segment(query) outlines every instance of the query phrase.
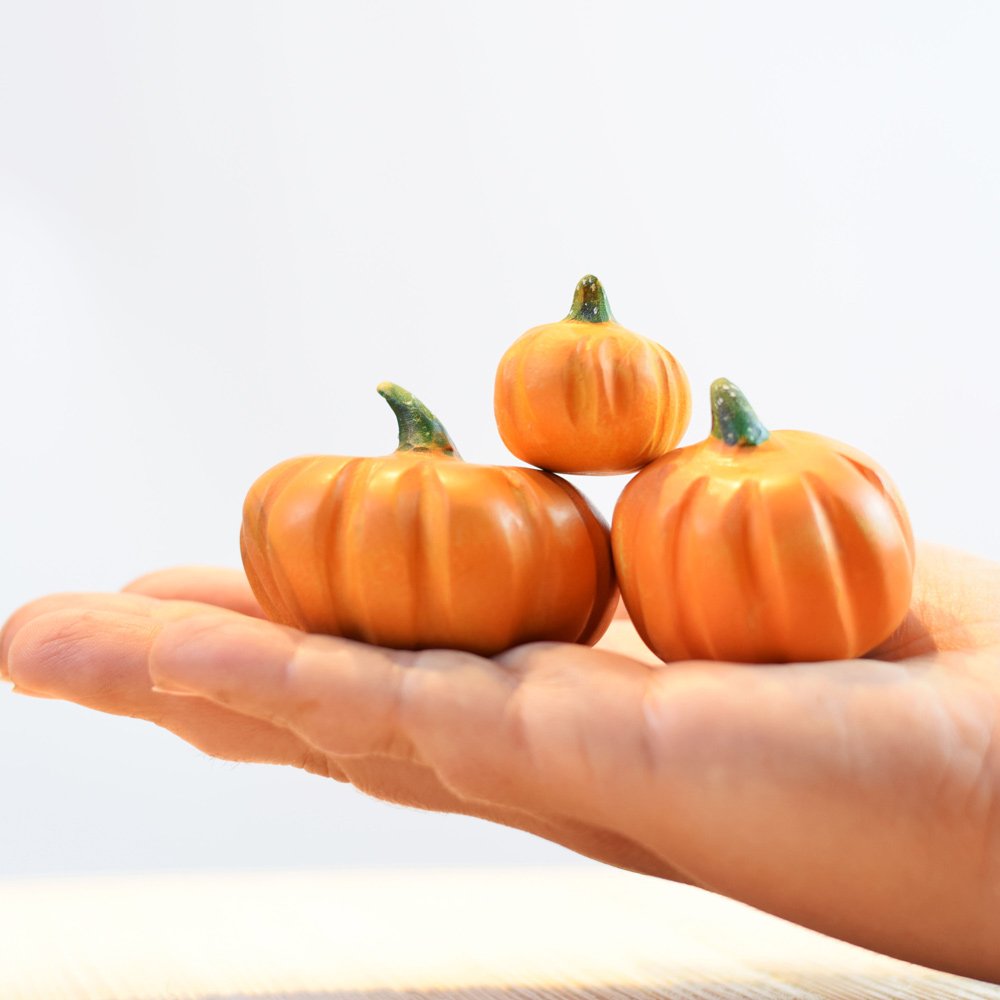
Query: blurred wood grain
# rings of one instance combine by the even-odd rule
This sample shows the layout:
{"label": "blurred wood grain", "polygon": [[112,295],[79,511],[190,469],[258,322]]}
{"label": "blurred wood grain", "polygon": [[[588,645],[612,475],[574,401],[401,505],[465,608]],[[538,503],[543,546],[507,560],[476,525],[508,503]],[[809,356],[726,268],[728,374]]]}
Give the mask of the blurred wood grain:
{"label": "blurred wood grain", "polygon": [[967,998],[1000,997],[1000,987],[931,971],[841,943],[699,890],[615,871],[580,866],[563,868],[403,870],[199,874],[12,880],[0,883],[0,999],[5,1000],[435,1000],[653,1000],[657,998]]}

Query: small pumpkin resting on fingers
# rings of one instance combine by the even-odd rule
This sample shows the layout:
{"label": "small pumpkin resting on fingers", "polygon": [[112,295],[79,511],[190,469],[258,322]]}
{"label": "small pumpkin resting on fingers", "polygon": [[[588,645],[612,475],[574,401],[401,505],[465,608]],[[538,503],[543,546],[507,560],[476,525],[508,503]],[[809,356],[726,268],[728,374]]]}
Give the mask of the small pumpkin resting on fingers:
{"label": "small pumpkin resting on fingers", "polygon": [[503,441],[515,456],[533,465],[560,473],[615,474],[637,470],[677,445],[690,420],[690,390],[684,369],[664,347],[619,325],[612,316],[603,287],[595,276],[588,275],[578,283],[570,313],[562,321],[533,328],[524,334],[505,352],[496,373],[494,403],[497,425]]}
{"label": "small pumpkin resting on fingers", "polygon": [[240,547],[251,587],[269,619],[295,627],[403,649],[457,648],[489,656],[528,641],[551,640],[592,644],[606,631],[618,599],[607,525],[573,486],[554,475],[534,469],[474,465],[461,460],[444,428],[419,400],[395,384],[382,383],[377,389],[396,413],[400,445],[392,455],[374,458],[314,456],[286,460],[266,473],[251,488],[244,505]]}
{"label": "small pumpkin resting on fingers", "polygon": [[767,431],[737,387],[722,378],[712,384],[713,429],[705,442],[673,451],[645,468],[625,487],[614,512],[612,534],[615,562],[623,599],[642,638],[657,655],[667,661],[692,658],[752,662],[810,661],[854,658],[870,650],[890,636],[906,616],[912,589],[914,544],[907,513],[892,481],[870,458],[847,445],[805,431]]}

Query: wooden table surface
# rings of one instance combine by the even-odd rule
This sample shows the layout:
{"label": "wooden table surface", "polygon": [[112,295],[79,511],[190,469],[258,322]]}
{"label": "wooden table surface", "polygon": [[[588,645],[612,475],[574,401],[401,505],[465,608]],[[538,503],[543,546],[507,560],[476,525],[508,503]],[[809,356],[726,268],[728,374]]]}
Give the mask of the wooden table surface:
{"label": "wooden table surface", "polygon": [[16,880],[0,883],[0,1000],[237,1000],[250,997],[286,1000],[583,1000],[678,998],[960,998],[1000,997],[1000,987],[930,971],[849,946],[700,891],[610,870],[581,867],[558,868],[339,871]]}

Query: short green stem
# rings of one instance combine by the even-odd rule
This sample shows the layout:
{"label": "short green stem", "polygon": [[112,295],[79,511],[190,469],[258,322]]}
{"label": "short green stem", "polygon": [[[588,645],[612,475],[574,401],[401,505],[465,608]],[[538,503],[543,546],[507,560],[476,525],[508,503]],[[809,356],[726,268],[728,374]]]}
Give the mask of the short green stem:
{"label": "short green stem", "polygon": [[434,451],[458,457],[457,450],[446,430],[437,418],[411,393],[391,382],[382,382],[377,388],[378,393],[386,400],[396,416],[399,430],[399,438],[398,451]]}
{"label": "short green stem", "polygon": [[594,275],[587,275],[578,282],[575,291],[572,306],[566,320],[596,323],[613,322],[614,318],[610,310],[606,294],[599,280]]}
{"label": "short green stem", "polygon": [[711,401],[713,418],[712,435],[728,445],[755,446],[769,439],[770,433],[761,422],[741,390],[727,379],[718,379],[711,384]]}

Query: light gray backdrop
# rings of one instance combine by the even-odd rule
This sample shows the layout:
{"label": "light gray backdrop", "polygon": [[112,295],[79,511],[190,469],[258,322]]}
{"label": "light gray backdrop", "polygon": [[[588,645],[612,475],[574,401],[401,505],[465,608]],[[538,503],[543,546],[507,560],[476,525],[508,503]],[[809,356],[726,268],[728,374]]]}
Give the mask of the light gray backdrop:
{"label": "light gray backdrop", "polygon": [[[502,350],[525,328],[565,314],[576,279],[591,270],[603,278],[619,321],[668,345],[688,368],[697,403],[688,442],[708,433],[707,383],[722,374],[742,385],[770,426],[808,428],[851,442],[877,458],[899,482],[919,535],[1000,558],[997,452],[1000,237],[1000,6],[988,3],[691,3],[17,2],[0,3],[0,614],[53,589],[113,589],[149,569],[186,562],[236,565],[241,500],[252,479],[276,461],[303,452],[380,454],[394,447],[394,420],[373,389],[383,378],[401,382],[436,408],[468,460],[510,462],[492,422],[491,379]],[[468,820],[410,813],[302,773],[213,762],[149,725],[1,693],[0,700],[0,874],[119,869],[568,861],[570,855],[525,836]],[[587,479],[582,487],[608,515],[624,479]]]}

